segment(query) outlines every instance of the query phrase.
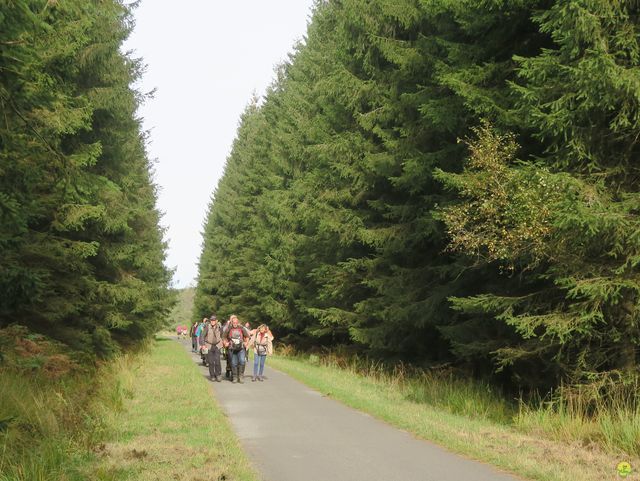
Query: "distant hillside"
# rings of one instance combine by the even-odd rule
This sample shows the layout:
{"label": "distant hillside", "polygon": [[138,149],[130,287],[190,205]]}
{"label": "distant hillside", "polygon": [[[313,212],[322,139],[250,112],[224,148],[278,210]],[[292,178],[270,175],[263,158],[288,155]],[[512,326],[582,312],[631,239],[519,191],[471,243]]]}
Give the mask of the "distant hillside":
{"label": "distant hillside", "polygon": [[195,288],[189,287],[190,288],[178,289],[177,292],[177,302],[170,314],[167,323],[168,327],[174,329],[178,324],[188,325],[190,324],[195,292]]}

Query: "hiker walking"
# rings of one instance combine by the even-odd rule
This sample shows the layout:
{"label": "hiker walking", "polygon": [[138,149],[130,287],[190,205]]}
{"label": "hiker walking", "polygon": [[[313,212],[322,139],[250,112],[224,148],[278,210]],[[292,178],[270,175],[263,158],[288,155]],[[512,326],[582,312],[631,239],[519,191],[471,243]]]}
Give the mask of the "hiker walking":
{"label": "hiker walking", "polygon": [[[250,359],[250,352],[251,350],[247,347],[246,351],[245,352],[245,364],[241,367],[241,371],[240,375],[244,380],[245,374],[245,370],[248,363],[249,365]],[[255,330],[252,330],[249,322],[245,322],[244,325],[247,331],[250,340],[252,335]]]}
{"label": "hiker walking", "polygon": [[209,318],[209,322],[204,329],[203,334],[203,341],[204,347],[208,349],[207,359],[209,370],[210,378],[212,381],[221,382],[221,363],[222,333],[221,328],[215,315],[213,315]]}
{"label": "hiker walking", "polygon": [[232,379],[231,358],[231,352],[224,342],[224,334],[228,329],[231,324],[231,316],[224,324],[222,327],[223,339],[223,356],[225,360],[225,378],[230,380]]}
{"label": "hiker walking", "polygon": [[189,333],[192,340],[192,350],[193,352],[197,352],[197,338],[196,331],[200,324],[197,320],[191,327],[190,329],[190,333]]}
{"label": "hiker walking", "polygon": [[203,332],[208,320],[205,316],[200,324],[196,330],[196,334],[197,340],[196,339],[197,349],[197,353],[199,351],[202,362],[202,364],[206,366],[207,364],[205,355],[203,353],[203,346],[204,348],[203,339]]}
{"label": "hiker walking", "polygon": [[241,375],[242,369],[246,362],[246,350],[249,338],[249,333],[247,329],[240,324],[237,316],[232,315],[230,319],[230,323],[227,328],[223,333],[223,343],[229,352],[231,359],[231,381],[235,382],[244,383]]}
{"label": "hiker walking", "polygon": [[195,328],[196,346],[196,350],[198,351],[202,344],[201,334],[204,327],[207,322],[207,318],[206,317],[199,323],[198,324],[196,330]]}
{"label": "hiker walking", "polygon": [[254,331],[251,339],[249,345],[253,346],[254,360],[252,382],[259,381],[263,381],[263,375],[265,362],[267,356],[272,354],[272,346],[273,336],[271,332],[265,324],[262,324]]}

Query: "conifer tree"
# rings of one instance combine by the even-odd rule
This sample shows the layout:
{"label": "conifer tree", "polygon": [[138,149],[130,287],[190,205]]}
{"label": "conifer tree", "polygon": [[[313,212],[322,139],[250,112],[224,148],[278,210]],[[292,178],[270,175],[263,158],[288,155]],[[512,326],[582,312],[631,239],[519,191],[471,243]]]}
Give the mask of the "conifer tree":
{"label": "conifer tree", "polygon": [[65,342],[72,347],[105,356],[119,349],[119,345],[142,339],[157,330],[170,302],[167,289],[170,274],[163,265],[165,248],[155,205],[156,193],[151,178],[151,168],[145,149],[145,138],[135,112],[143,97],[130,87],[140,73],[140,63],[119,52],[132,26],[130,11],[118,1],[96,2],[75,2],[19,1],[3,2],[0,17],[0,105],[2,119],[0,131],[0,327],[16,322]]}
{"label": "conifer tree", "polygon": [[[457,247],[483,253],[489,261],[497,261],[534,281],[519,295],[490,291],[479,296],[455,300],[458,309],[489,312],[516,328],[524,341],[495,352],[504,364],[531,357],[542,358],[559,371],[559,375],[581,381],[591,376],[614,369],[630,372],[636,370],[639,337],[637,328],[639,280],[637,270],[639,224],[638,219],[637,168],[632,160],[637,156],[637,113],[639,106],[634,79],[638,65],[638,7],[634,2],[560,2],[534,16],[541,30],[550,34],[556,45],[532,57],[518,57],[518,79],[511,85],[518,101],[513,111],[540,146],[538,159],[516,164],[514,151],[505,140],[486,128],[472,145],[470,168],[460,176],[443,176],[443,180],[464,193],[466,200],[445,215]],[[483,189],[472,187],[484,179]]]}
{"label": "conifer tree", "polygon": [[566,379],[582,379],[618,368],[629,372],[637,367],[638,245],[637,204],[637,115],[638,7],[631,1],[578,0],[392,1],[347,0],[318,2],[305,39],[281,68],[262,104],[252,104],[243,117],[227,167],[210,206],[201,260],[196,317],[212,309],[244,313],[250,321],[270,323],[285,340],[305,345],[346,343],[373,354],[419,362],[451,361],[485,375],[497,370],[514,388],[547,388]]}

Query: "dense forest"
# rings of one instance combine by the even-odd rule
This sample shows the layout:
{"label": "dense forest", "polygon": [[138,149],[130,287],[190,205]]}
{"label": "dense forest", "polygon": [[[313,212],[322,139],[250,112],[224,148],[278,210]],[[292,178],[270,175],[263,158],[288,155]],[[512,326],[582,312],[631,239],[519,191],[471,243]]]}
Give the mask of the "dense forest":
{"label": "dense forest", "polygon": [[175,332],[176,327],[180,325],[189,326],[193,307],[193,300],[195,292],[195,287],[187,287],[185,288],[175,290],[176,300],[175,304],[169,314],[165,323],[165,327]]}
{"label": "dense forest", "polygon": [[[142,63],[120,50],[132,27],[131,9],[118,0],[92,1],[0,0],[0,327],[21,326],[14,334],[49,337],[72,353],[104,358],[155,333],[173,302],[168,287],[171,274],[164,266],[165,248],[156,207],[156,189],[152,181],[152,167],[145,149],[146,135],[135,112],[145,96],[131,87],[142,72]],[[2,338],[14,340],[16,335],[7,335]]]}
{"label": "dense forest", "polygon": [[[586,382],[606,376],[620,377],[637,371],[640,336],[640,144],[640,4],[634,0],[333,0],[317,2],[305,39],[276,71],[276,78],[263,99],[254,99],[245,110],[222,178],[212,198],[206,222],[193,317],[234,312],[252,323],[267,322],[282,340],[302,347],[347,345],[374,356],[422,364],[451,363],[471,369],[475,375],[494,375],[518,389],[546,389],[564,382]],[[90,141],[64,145],[92,153]]]}

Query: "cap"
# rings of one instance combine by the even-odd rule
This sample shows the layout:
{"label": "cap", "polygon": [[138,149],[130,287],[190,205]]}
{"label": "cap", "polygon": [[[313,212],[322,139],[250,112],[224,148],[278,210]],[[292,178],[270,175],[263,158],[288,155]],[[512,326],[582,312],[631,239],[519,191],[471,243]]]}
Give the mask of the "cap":
{"label": "cap", "polygon": [[212,315],[209,319],[210,320],[217,320],[217,319],[216,315]]}

